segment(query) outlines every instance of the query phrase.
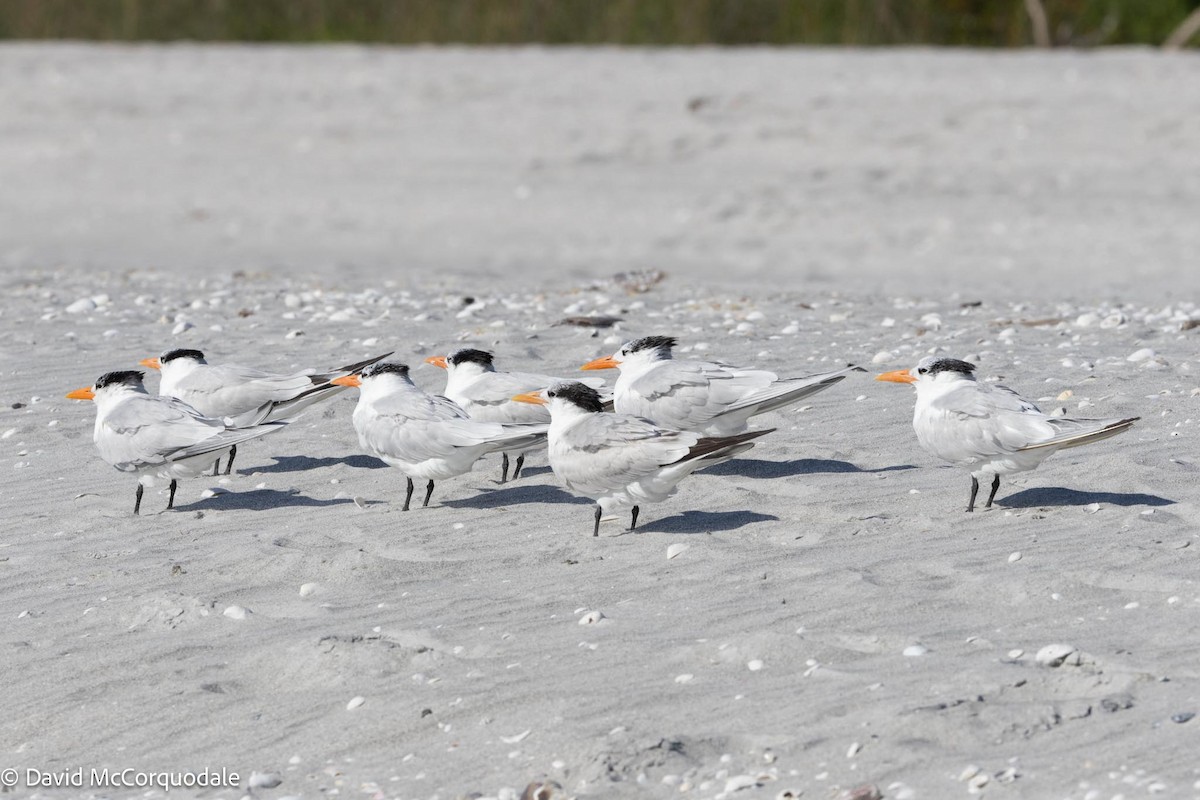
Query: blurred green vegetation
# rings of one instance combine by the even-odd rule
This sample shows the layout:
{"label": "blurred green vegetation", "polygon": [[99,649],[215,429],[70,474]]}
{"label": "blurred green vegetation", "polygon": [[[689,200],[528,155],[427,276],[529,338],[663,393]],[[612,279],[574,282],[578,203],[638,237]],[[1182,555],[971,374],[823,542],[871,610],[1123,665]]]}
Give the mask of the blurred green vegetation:
{"label": "blurred green vegetation", "polygon": [[[276,42],[359,42],[388,43],[693,45],[697,44],[924,45],[1007,47],[1030,45],[1033,35],[1024,0],[0,0],[0,39],[174,40]],[[1055,45],[1161,44],[1200,0],[1043,0]]]}

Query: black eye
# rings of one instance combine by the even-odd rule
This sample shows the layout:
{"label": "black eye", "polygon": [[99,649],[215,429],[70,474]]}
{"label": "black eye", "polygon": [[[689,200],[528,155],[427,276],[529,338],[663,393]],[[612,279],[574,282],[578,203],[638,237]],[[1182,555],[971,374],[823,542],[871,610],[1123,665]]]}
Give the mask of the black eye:
{"label": "black eye", "polygon": [[925,368],[919,368],[918,371],[919,374],[926,374],[928,370]]}
{"label": "black eye", "polygon": [[551,391],[547,393],[547,397],[548,397],[552,398],[556,396],[556,393]]}

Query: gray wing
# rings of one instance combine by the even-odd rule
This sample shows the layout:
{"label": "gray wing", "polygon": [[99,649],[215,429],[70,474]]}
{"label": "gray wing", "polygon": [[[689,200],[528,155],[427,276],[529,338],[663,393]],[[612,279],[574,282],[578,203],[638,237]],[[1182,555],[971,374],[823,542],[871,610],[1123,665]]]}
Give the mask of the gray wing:
{"label": "gray wing", "polygon": [[227,416],[241,415],[272,403],[288,401],[314,386],[312,374],[300,373],[288,375],[271,374],[253,368],[236,365],[204,365],[191,372],[176,385],[176,393],[198,408],[214,415]]}
{"label": "gray wing", "polygon": [[943,395],[930,403],[930,418],[921,443],[945,459],[954,462],[1012,453],[1029,445],[1048,440],[1055,435],[1055,430],[1048,417],[1032,403],[1006,387],[984,384],[971,384]]}
{"label": "gray wing", "polygon": [[456,404],[444,397],[429,395],[418,397],[406,395],[385,397],[376,401],[359,431],[363,444],[372,450],[412,463],[417,463],[436,458],[449,458],[462,448],[478,449],[480,455],[509,446],[511,442],[532,435],[544,435],[545,426],[530,428],[473,420]]}
{"label": "gray wing", "polygon": [[224,432],[225,427],[222,421],[205,417],[189,405],[173,398],[146,396],[132,396],[115,407],[103,421],[96,437],[96,445],[103,459],[119,469],[127,471],[143,465],[160,464],[178,457],[180,452],[196,450]]}
{"label": "gray wing", "polygon": [[486,421],[512,423],[542,423],[550,421],[547,407],[528,403],[517,402],[512,399],[515,395],[542,390],[559,380],[549,376],[525,373],[485,372],[465,387],[462,392],[463,405],[469,415],[474,419]]}
{"label": "gray wing", "polygon": [[657,472],[664,466],[685,458],[700,438],[698,434],[661,428],[647,420],[626,415],[592,414],[579,424],[567,430],[551,450],[552,466],[569,488],[593,495],[624,486],[639,479]]}
{"label": "gray wing", "polygon": [[743,398],[765,389],[778,378],[774,373],[761,370],[746,370],[711,362],[666,360],[629,383],[623,391],[618,386],[617,411],[647,417],[663,424],[675,427],[702,427],[715,417],[727,411]]}

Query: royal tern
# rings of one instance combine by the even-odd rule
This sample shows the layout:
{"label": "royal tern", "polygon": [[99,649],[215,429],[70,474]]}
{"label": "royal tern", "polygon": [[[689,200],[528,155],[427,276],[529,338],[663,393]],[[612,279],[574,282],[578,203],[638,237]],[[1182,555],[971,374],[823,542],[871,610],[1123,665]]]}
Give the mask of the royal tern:
{"label": "royal tern", "polygon": [[715,362],[673,360],[672,351],[677,339],[665,336],[649,336],[626,343],[616,353],[584,364],[582,370],[618,368],[621,372],[614,385],[614,405],[617,413],[645,417],[666,428],[694,431],[717,436],[731,435],[745,430],[750,417],[780,408],[823,390],[842,380],[852,371],[865,371],[853,365],[838,371],[782,380],[772,371],[739,368]]}
{"label": "royal tern", "polygon": [[579,382],[564,381],[539,392],[519,395],[515,398],[522,402],[548,406],[551,416],[548,438],[549,461],[554,472],[568,489],[597,501],[593,535],[598,536],[601,516],[632,505],[630,530],[635,530],[641,503],[662,501],[674,493],[679,482],[695,470],[723,462],[753,447],[751,440],[774,431],[769,429],[718,437],[704,437],[700,433],[667,429],[637,416],[603,413],[601,399],[596,390]]}
{"label": "royal tern", "polygon": [[168,509],[172,509],[178,479],[197,475],[238,443],[278,430],[284,426],[285,422],[271,422],[243,428],[232,428],[222,420],[204,416],[189,405],[175,398],[149,395],[143,384],[143,373],[139,371],[116,371],[101,376],[93,386],[74,390],[65,396],[71,399],[94,400],[97,413],[94,430],[94,442],[102,459],[120,471],[137,473],[139,477],[134,512],[139,515],[144,486],[153,485],[155,478],[171,479]]}
{"label": "royal tern", "polygon": [[[494,366],[492,353],[464,347],[445,356],[428,357],[425,362],[447,370],[447,381],[444,395],[464,409],[471,418],[480,421],[507,423],[550,423],[550,414],[546,408],[533,404],[516,402],[513,396],[546,388],[561,379],[539,374],[497,371]],[[518,479],[524,462],[525,452],[518,452],[512,479]],[[506,482],[509,468],[509,454],[505,451],[502,455],[502,483]],[[603,380],[583,380],[585,384],[598,389],[605,384]]]}
{"label": "royal tern", "polygon": [[471,420],[465,411],[447,398],[428,394],[411,382],[408,365],[385,362],[367,367],[358,375],[349,375],[332,380],[339,386],[360,386],[360,397],[352,418],[362,447],[385,462],[400,469],[407,477],[407,491],[403,510],[408,511],[414,488],[413,478],[428,480],[423,507],[428,505],[436,481],[469,472],[476,461],[484,455],[498,451],[528,449],[545,440],[547,424],[504,424]]}
{"label": "royal tern", "polygon": [[[160,356],[143,359],[140,365],[161,371],[159,394],[182,400],[206,416],[226,420],[231,427],[248,427],[265,422],[293,420],[315,403],[329,398],[346,389],[329,382],[335,377],[359,372],[363,368],[386,358],[390,353],[322,374],[311,370],[287,374],[269,373],[255,368],[231,364],[209,365],[202,352],[194,349],[171,349]],[[224,474],[230,474],[237,447],[231,447]]]}
{"label": "royal tern", "polygon": [[912,384],[917,391],[913,426],[921,446],[935,456],[969,471],[973,477],[967,512],[973,512],[981,478],[992,477],[991,489],[985,508],[991,507],[1003,475],[1034,469],[1049,456],[1057,451],[1106,439],[1128,430],[1139,417],[1120,419],[1077,419],[1049,416],[1005,386],[978,383],[974,375],[975,365],[957,359],[928,356],[913,368],[878,375],[876,380]]}

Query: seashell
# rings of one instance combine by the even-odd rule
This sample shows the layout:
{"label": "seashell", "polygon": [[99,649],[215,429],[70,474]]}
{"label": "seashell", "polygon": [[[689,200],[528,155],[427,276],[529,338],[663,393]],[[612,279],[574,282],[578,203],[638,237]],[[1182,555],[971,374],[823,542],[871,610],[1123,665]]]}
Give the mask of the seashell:
{"label": "seashell", "polygon": [[247,784],[249,789],[268,789],[278,787],[282,782],[282,777],[276,773],[265,773],[254,771],[249,778]]}
{"label": "seashell", "polygon": [[241,606],[236,605],[232,605],[223,610],[223,616],[235,620],[244,620],[247,615],[251,613],[249,610]]}
{"label": "seashell", "polygon": [[97,304],[90,298],[81,298],[72,303],[65,308],[66,312],[72,314],[86,313],[97,309]]}
{"label": "seashell", "polygon": [[[1036,662],[1043,665],[1051,667],[1058,667],[1065,663],[1073,655],[1077,654],[1077,649],[1073,646],[1065,644],[1052,644],[1044,647],[1039,650],[1035,657]],[[1077,659],[1074,663],[1078,663]]]}
{"label": "seashell", "polygon": [[1022,556],[1021,552],[1017,551],[1011,554],[1008,558],[1008,563],[1014,563],[1021,560]]}
{"label": "seashell", "polygon": [[299,595],[302,597],[307,597],[316,593],[319,588],[319,584],[310,582],[301,585],[299,589]]}
{"label": "seashell", "polygon": [[924,646],[919,644],[915,644],[907,647],[903,650],[902,655],[909,657],[917,657],[925,655],[930,651]]}
{"label": "seashell", "polygon": [[562,796],[562,786],[556,782],[550,781],[544,782],[534,782],[529,784],[524,790],[520,796],[520,800],[553,800]]}
{"label": "seashell", "polygon": [[758,783],[757,779],[753,776],[749,775],[740,775],[727,778],[723,791],[727,794],[745,789],[756,787]]}
{"label": "seashell", "polygon": [[849,747],[847,751],[846,758],[853,758],[861,751],[862,747],[861,743],[857,742],[853,742]]}
{"label": "seashell", "polygon": [[1142,348],[1129,355],[1126,360],[1130,362],[1139,362],[1153,359],[1156,355],[1155,351],[1150,348]]}
{"label": "seashell", "polygon": [[694,679],[694,675],[690,673],[684,673],[679,675],[674,678],[675,683],[683,685],[691,683]]}
{"label": "seashell", "polygon": [[346,710],[353,710],[362,706],[365,702],[365,698],[361,696],[355,696],[346,704]]}
{"label": "seashell", "polygon": [[667,551],[667,560],[672,559],[676,557],[687,550],[689,546],[684,543],[675,543],[668,546]]}
{"label": "seashell", "polygon": [[499,737],[502,742],[506,744],[515,744],[521,742],[531,734],[531,729],[526,729],[525,731],[511,736],[501,736]]}
{"label": "seashell", "polygon": [[586,612],[579,620],[578,625],[588,625],[597,624],[607,618],[599,609]]}
{"label": "seashell", "polygon": [[753,659],[747,663],[747,669],[753,672],[761,671],[764,666],[764,662],[759,659]]}

